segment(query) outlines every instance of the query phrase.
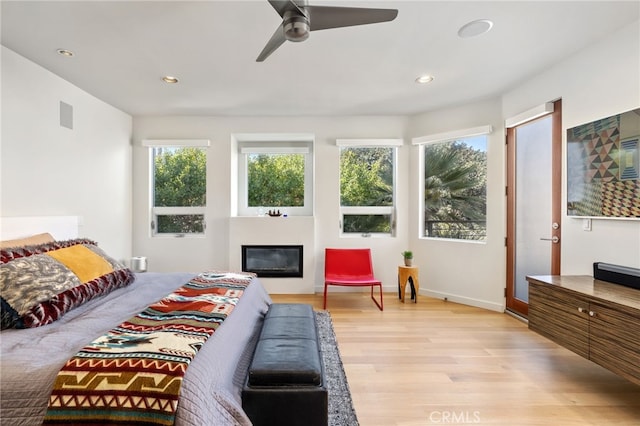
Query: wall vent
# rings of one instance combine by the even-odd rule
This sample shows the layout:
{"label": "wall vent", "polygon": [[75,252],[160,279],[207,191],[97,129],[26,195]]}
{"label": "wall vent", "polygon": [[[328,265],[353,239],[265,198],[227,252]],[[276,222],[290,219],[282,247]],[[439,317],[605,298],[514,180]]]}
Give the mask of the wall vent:
{"label": "wall vent", "polygon": [[73,106],[64,102],[60,101],[60,126],[65,127],[69,129],[73,129]]}

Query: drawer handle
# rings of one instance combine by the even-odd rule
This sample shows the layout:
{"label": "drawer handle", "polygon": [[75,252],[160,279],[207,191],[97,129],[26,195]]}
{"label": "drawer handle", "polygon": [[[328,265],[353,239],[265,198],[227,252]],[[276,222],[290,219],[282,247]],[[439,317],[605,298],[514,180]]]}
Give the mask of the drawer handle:
{"label": "drawer handle", "polygon": [[582,313],[586,313],[586,309],[582,308],[583,307],[579,307],[577,308],[578,312]]}
{"label": "drawer handle", "polygon": [[596,312],[592,311],[589,311],[589,316],[593,317],[597,317],[595,316],[597,315]]}

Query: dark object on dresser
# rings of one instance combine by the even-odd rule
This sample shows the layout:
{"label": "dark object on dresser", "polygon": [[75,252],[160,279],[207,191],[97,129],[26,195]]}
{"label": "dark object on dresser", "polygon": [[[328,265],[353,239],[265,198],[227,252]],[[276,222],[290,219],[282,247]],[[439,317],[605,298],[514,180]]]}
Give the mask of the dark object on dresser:
{"label": "dark object on dresser", "polygon": [[611,264],[600,262],[596,262],[593,264],[594,278],[600,280],[622,285],[630,288],[640,289],[640,269]]}
{"label": "dark object on dresser", "polygon": [[266,425],[287,425],[324,426],[328,425],[328,396],[320,352],[314,312],[310,305],[302,304],[272,304],[267,312],[262,330],[253,357],[242,394],[242,407],[255,426]]}

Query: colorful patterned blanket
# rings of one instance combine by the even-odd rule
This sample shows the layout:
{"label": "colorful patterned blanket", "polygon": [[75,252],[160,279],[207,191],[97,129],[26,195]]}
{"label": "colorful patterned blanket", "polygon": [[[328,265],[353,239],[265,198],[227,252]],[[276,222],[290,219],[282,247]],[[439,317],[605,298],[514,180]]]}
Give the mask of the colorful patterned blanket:
{"label": "colorful patterned blanket", "polygon": [[135,316],[116,327],[86,346],[67,362],[58,374],[52,391],[44,424],[86,424],[173,425],[182,381],[187,367],[199,350],[232,311],[254,275],[229,273],[207,272],[199,275],[186,284]]}

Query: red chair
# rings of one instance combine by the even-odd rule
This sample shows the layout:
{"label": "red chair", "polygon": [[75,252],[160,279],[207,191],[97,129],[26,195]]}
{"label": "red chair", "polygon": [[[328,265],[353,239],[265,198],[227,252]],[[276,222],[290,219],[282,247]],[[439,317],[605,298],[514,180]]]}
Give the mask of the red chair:
{"label": "red chair", "polygon": [[[325,275],[324,298],[324,309],[326,309],[327,303],[327,290],[329,285],[348,286],[371,286],[371,298],[381,311],[383,310],[383,302],[382,283],[373,276],[373,269],[370,249],[343,249],[327,248],[325,251]],[[375,299],[373,294],[374,286],[378,286],[380,290],[380,303]]]}

